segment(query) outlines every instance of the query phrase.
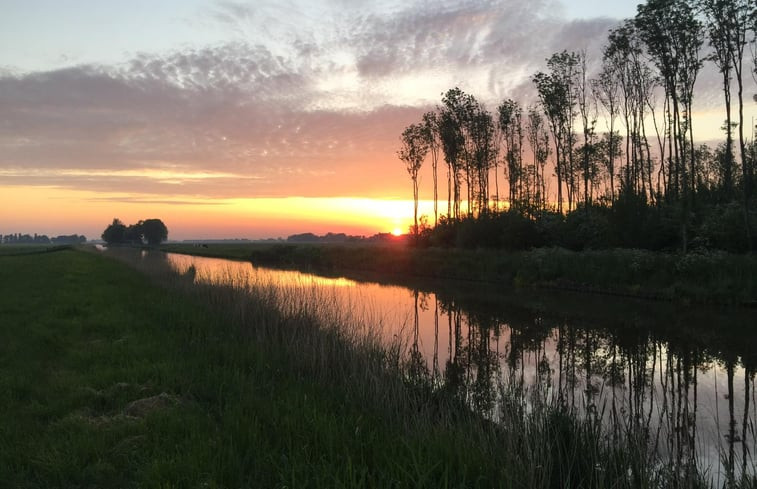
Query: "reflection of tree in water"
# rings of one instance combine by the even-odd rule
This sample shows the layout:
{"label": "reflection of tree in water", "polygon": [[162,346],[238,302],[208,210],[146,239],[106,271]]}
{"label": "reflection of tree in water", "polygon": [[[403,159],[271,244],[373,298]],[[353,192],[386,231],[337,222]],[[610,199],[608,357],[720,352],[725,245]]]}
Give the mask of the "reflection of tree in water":
{"label": "reflection of tree in water", "polygon": [[428,377],[428,370],[425,359],[419,348],[419,310],[425,310],[426,305],[426,294],[421,298],[418,290],[413,290],[414,306],[413,338],[410,350],[408,364],[408,369],[411,381],[418,383],[425,381]]}
{"label": "reflection of tree in water", "polygon": [[495,403],[494,379],[498,363],[497,350],[492,348],[493,331],[497,329],[483,318],[476,317],[436,298],[434,306],[434,350],[432,356],[432,372],[438,372],[439,344],[439,314],[446,316],[448,330],[447,361],[440,377],[443,381],[444,389],[452,392],[455,397],[469,404],[477,411],[490,416]]}
{"label": "reflection of tree in water", "polygon": [[[546,406],[605,427],[603,435],[611,446],[631,447],[638,452],[629,458],[632,477],[639,482],[654,479],[652,471],[665,475],[667,481],[678,487],[697,487],[718,470],[707,467],[697,458],[704,442],[698,438],[700,374],[710,368],[714,354],[692,335],[671,340],[637,325],[599,328],[588,327],[574,320],[517,310],[511,315],[501,309],[495,312],[477,311],[471,312],[449,297],[437,296],[434,300],[434,343],[430,370],[434,385],[452,392],[478,412],[495,419],[503,415],[524,417]],[[722,469],[726,474],[726,485],[735,486],[742,474],[753,474],[754,421],[754,358],[741,358],[744,368],[743,392],[737,393],[734,379],[740,356],[718,352],[727,375],[728,429],[724,436],[727,447],[721,449]],[[415,292],[416,328],[411,356],[412,364],[425,361],[417,343],[418,311],[428,307],[431,297]],[[438,361],[446,343],[447,362],[440,373]],[[744,400],[739,414],[734,403],[738,395]],[[440,316],[448,331],[440,334]]]}

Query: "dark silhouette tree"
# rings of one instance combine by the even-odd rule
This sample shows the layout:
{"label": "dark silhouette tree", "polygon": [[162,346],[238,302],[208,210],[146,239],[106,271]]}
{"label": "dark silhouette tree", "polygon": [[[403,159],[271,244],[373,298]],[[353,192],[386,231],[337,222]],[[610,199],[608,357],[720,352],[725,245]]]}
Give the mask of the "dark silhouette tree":
{"label": "dark silhouette tree", "polygon": [[[460,219],[461,191],[461,174],[466,173],[466,180],[470,182],[470,176],[467,171],[469,158],[468,151],[468,142],[466,136],[472,98],[457,87],[443,94],[440,112],[440,136],[445,159],[449,169],[449,182],[452,187],[452,208],[447,210],[452,219]],[[470,187],[467,191],[470,195]]]}
{"label": "dark silhouette tree", "polygon": [[[752,0],[649,0],[638,6],[638,14],[610,32],[598,76],[589,81],[586,55],[564,51],[547,58],[547,69],[532,76],[539,98],[540,112],[530,107],[526,115],[516,101],[505,99],[492,116],[476,98],[455,87],[442,94],[442,105],[402,133],[405,145],[399,153],[414,183],[414,227],[418,233],[418,183],[420,168],[428,151],[432,153],[435,225],[439,231],[428,229],[430,243],[464,246],[505,246],[503,236],[516,235],[515,226],[524,226],[522,243],[551,244],[579,249],[589,246],[637,246],[668,250],[679,245],[686,253],[692,235],[699,246],[738,250],[752,249],[751,229],[756,228],[751,192],[757,145],[744,142],[742,83],[743,50],[757,30],[757,4]],[[699,54],[707,33],[713,53],[709,56],[721,72],[726,109],[725,142],[716,146],[694,145],[693,89],[704,60]],[[439,220],[437,168],[439,147],[447,165],[447,218]],[[509,184],[507,199],[516,212],[500,214],[499,163]],[[546,162],[553,152],[557,196],[547,194],[551,180],[546,175]],[[732,122],[732,81],[738,82],[739,123]],[[607,131],[598,135],[596,125],[600,104],[606,114]],[[736,224],[737,198],[742,197],[743,223]],[[734,146],[734,128],[739,127],[740,161]],[[532,158],[527,162],[524,157],[524,138],[530,144]],[[557,213],[544,212],[556,198]],[[595,194],[611,206],[594,205]],[[582,203],[586,216],[572,215]],[[489,192],[492,168],[495,176],[493,194]],[[757,71],[757,43],[753,51]],[[584,140],[577,142],[579,126]],[[656,134],[656,148],[649,145]],[[655,134],[647,133],[651,123]]]}
{"label": "dark silhouette tree", "polygon": [[430,111],[423,114],[423,120],[424,132],[429,149],[431,153],[432,161],[433,194],[434,216],[434,225],[438,225],[438,164],[439,150],[441,146],[441,142],[439,124],[439,118],[435,112]]}
{"label": "dark silhouette tree", "polygon": [[580,117],[583,136],[583,143],[579,151],[582,164],[581,173],[584,186],[584,202],[587,212],[592,199],[594,183],[597,172],[594,164],[596,150],[594,141],[595,137],[596,115],[596,108],[589,96],[591,91],[590,86],[590,82],[587,77],[587,69],[585,52],[578,53],[578,70],[576,79],[577,83],[577,96],[576,98]]}
{"label": "dark silhouette tree", "polygon": [[477,184],[470,194],[475,205],[474,211],[480,215],[489,212],[489,174],[497,153],[495,147],[495,128],[492,116],[484,107],[472,98],[471,111],[468,121],[469,125],[468,132],[470,137],[471,147],[469,154],[471,159],[470,170],[474,175],[471,181]]}
{"label": "dark silhouette tree", "polygon": [[713,51],[708,59],[714,62],[722,76],[722,84],[726,115],[724,129],[726,133],[726,139],[723,156],[722,167],[722,192],[730,198],[733,188],[734,167],[733,134],[731,92],[733,65],[731,54],[732,38],[734,34],[729,16],[733,0],[697,0],[697,6],[704,12],[706,19],[706,26],[709,43]]}
{"label": "dark silhouette tree", "polygon": [[162,220],[153,218],[141,221],[141,228],[144,238],[150,246],[155,246],[160,244],[167,239],[168,235],[168,230]]}
{"label": "dark silhouette tree", "polygon": [[598,76],[592,83],[593,92],[595,97],[604,108],[608,115],[607,122],[608,126],[607,143],[606,147],[607,151],[605,162],[606,169],[609,176],[610,196],[611,203],[615,203],[615,184],[614,180],[615,172],[615,157],[618,156],[615,150],[617,146],[615,139],[615,121],[617,117],[619,109],[619,88],[618,71],[619,67],[613,62],[611,53],[605,48],[603,60],[602,70]]}
{"label": "dark silhouette tree", "polygon": [[460,184],[459,180],[460,178],[459,161],[462,155],[462,134],[456,120],[449,110],[441,110],[439,120],[439,134],[445,161],[447,164],[447,192],[448,196],[447,209],[447,214],[448,218],[457,219],[459,216],[459,199],[460,193],[459,188]]}
{"label": "dark silhouette tree", "polygon": [[[648,107],[655,122],[654,105],[651,100],[655,84],[655,77],[644,59],[643,45],[639,31],[632,22],[624,22],[621,26],[611,31],[603,55],[603,63],[606,69],[618,84],[619,104],[619,111],[626,129],[625,146],[625,168],[620,172],[621,182],[621,191],[626,194],[632,194],[647,198],[647,190],[651,191],[653,187],[651,180],[651,156],[646,134],[645,123]],[[664,162],[660,165],[664,172]],[[661,161],[665,154],[661,152]],[[665,148],[662,141],[660,147]]]}
{"label": "dark silhouette tree", "polygon": [[675,172],[675,190],[681,192],[681,231],[683,252],[687,250],[688,239],[689,215],[694,198],[695,188],[695,166],[696,160],[694,152],[692,110],[694,84],[702,62],[698,53],[703,42],[703,28],[696,16],[692,6],[687,0],[650,0],[645,4],[639,5],[635,25],[661,75],[666,96],[669,100],[669,129],[673,146],[672,156]]}
{"label": "dark silhouette tree", "polygon": [[428,140],[424,124],[412,124],[403,131],[401,138],[401,146],[397,153],[399,157],[405,164],[413,184],[414,210],[414,222],[413,233],[417,239],[418,233],[418,205],[419,199],[418,178],[418,174],[429,149]]}
{"label": "dark silhouette tree", "polygon": [[529,107],[528,112],[526,128],[527,139],[531,148],[533,157],[534,190],[533,197],[533,207],[540,211],[546,208],[547,191],[545,173],[545,166],[550,154],[549,134],[545,126],[543,117],[536,107]]}
{"label": "dark silhouette tree", "polygon": [[506,99],[497,107],[498,123],[498,127],[504,143],[504,167],[509,186],[509,204],[510,208],[516,208],[521,197],[518,192],[522,177],[522,109],[518,103],[510,99]]}
{"label": "dark silhouette tree", "polygon": [[118,244],[126,242],[126,236],[127,228],[118,218],[114,218],[112,223],[103,231],[101,238],[108,244]]}
{"label": "dark silhouette tree", "polygon": [[574,186],[573,147],[575,138],[573,127],[573,122],[575,118],[575,75],[579,60],[577,54],[564,51],[552,55],[547,61],[549,73],[539,72],[533,77],[533,81],[536,86],[544,113],[549,121],[554,143],[556,162],[557,188],[557,204],[558,212],[563,213],[563,195],[562,188],[564,182],[567,188],[569,209],[572,209]]}
{"label": "dark silhouette tree", "polygon": [[132,244],[136,244],[140,245],[143,244],[143,229],[142,227],[143,221],[139,221],[138,223],[127,226],[125,237],[125,242]]}
{"label": "dark silhouette tree", "polygon": [[166,240],[168,235],[168,230],[164,223],[159,219],[149,219],[127,226],[119,219],[115,218],[111,224],[105,229],[101,236],[104,241],[109,244],[134,244],[143,245],[143,238],[151,245],[157,245]]}
{"label": "dark silhouette tree", "polygon": [[[715,52],[710,56],[723,75],[723,86],[726,109],[726,141],[725,166],[727,180],[723,183],[728,186],[726,193],[730,190],[734,169],[732,145],[731,98],[731,72],[735,77],[737,87],[738,109],[738,126],[741,171],[742,200],[746,235],[749,248],[753,248],[752,233],[749,216],[749,203],[752,191],[753,179],[753,161],[748,154],[744,131],[743,70],[744,51],[748,41],[748,33],[751,29],[753,37],[757,31],[757,4],[752,0],[698,0],[697,5],[705,13],[710,44]],[[753,69],[757,70],[757,58]],[[757,55],[757,48],[753,53]]]}

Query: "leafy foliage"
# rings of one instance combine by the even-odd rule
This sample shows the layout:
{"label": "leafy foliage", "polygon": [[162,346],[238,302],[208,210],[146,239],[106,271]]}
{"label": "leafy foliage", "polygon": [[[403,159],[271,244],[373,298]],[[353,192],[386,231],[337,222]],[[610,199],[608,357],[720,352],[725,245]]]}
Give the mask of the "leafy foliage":
{"label": "leafy foliage", "polygon": [[109,245],[116,244],[142,244],[146,241],[148,245],[155,246],[167,240],[168,235],[168,230],[164,223],[159,219],[153,219],[141,220],[137,223],[132,225],[125,225],[119,218],[114,218],[113,222],[104,230],[101,236],[103,240]]}

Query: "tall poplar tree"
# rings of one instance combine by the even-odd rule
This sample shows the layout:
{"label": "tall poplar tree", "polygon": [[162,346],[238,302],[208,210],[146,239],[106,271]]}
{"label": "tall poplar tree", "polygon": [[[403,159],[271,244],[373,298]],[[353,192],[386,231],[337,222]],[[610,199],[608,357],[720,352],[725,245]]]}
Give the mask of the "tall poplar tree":
{"label": "tall poplar tree", "polygon": [[413,184],[414,210],[414,222],[413,233],[417,239],[419,230],[418,227],[418,212],[419,194],[418,175],[429,148],[424,125],[420,124],[412,124],[403,131],[401,138],[401,146],[397,153],[399,157],[405,164]]}

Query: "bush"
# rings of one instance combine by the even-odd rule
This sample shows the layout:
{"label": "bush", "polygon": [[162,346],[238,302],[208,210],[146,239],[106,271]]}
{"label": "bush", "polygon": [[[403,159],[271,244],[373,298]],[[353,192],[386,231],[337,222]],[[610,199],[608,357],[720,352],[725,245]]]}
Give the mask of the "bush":
{"label": "bush", "polygon": [[[709,249],[713,248],[733,252],[746,252],[749,247],[745,227],[743,207],[740,203],[732,202],[708,207],[702,219],[701,223],[696,230],[697,240],[701,247]],[[757,229],[757,214],[753,211],[749,212],[750,226],[752,230]]]}
{"label": "bush", "polygon": [[607,209],[597,206],[587,207],[582,207],[572,212],[566,216],[564,232],[561,244],[567,248],[579,251],[585,249],[601,249],[613,246],[612,232],[607,214]]}

